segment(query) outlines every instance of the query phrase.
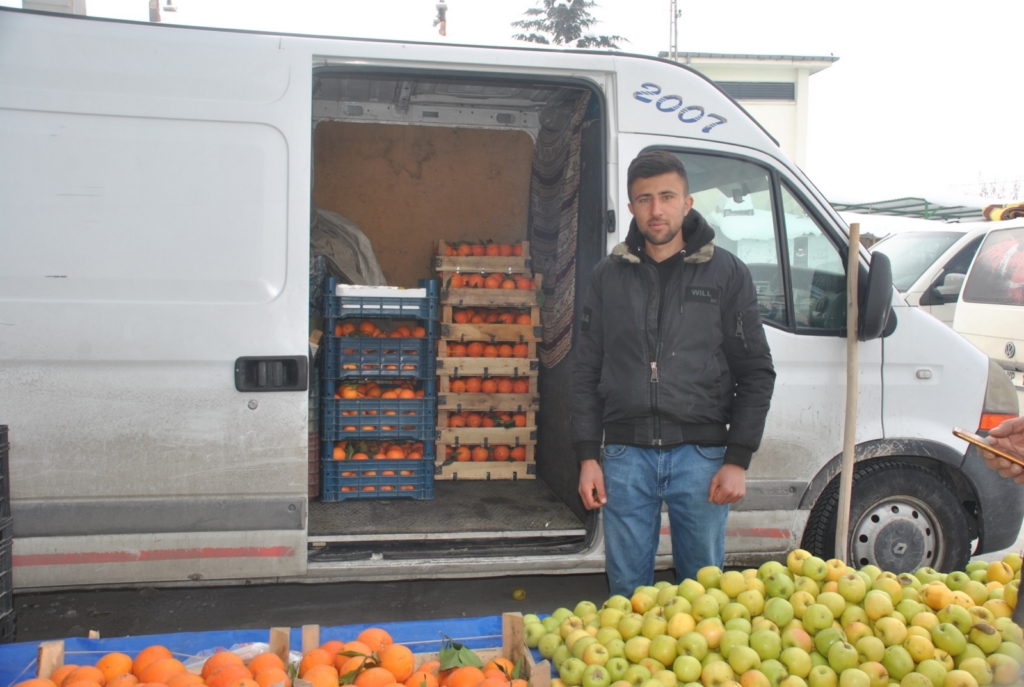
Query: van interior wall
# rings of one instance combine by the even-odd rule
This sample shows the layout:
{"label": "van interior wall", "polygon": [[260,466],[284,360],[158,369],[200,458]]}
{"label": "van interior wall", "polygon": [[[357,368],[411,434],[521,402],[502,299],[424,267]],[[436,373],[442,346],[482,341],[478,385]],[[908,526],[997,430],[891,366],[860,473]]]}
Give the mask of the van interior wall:
{"label": "van interior wall", "polygon": [[539,389],[544,407],[567,409],[564,413],[541,413],[538,419],[538,453],[546,458],[537,465],[538,474],[584,523],[589,516],[578,494],[579,469],[571,441],[571,412],[575,348],[581,314],[593,267],[605,254],[605,233],[603,189],[603,157],[602,152],[603,122],[598,116],[584,123],[580,156],[580,185],[578,207],[578,234],[576,260],[576,296],[574,304],[573,348],[559,364],[550,369],[542,368],[539,378]]}
{"label": "van interior wall", "polygon": [[322,121],[316,125],[313,140],[313,203],[318,207],[336,212],[356,222],[370,240],[388,284],[415,288],[418,279],[434,277],[431,270],[433,243],[440,238],[447,241],[493,239],[502,243],[527,239],[531,169],[534,152],[533,139],[524,131]]}

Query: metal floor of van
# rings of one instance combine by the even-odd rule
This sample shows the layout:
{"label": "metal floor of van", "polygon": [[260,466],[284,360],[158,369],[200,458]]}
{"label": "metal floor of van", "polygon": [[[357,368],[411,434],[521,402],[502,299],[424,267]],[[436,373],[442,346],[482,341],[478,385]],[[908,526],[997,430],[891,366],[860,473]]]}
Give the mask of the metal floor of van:
{"label": "metal floor of van", "polygon": [[434,499],[426,501],[400,499],[388,500],[357,500],[325,503],[318,501],[309,502],[309,542],[339,542],[420,540],[493,539],[552,537],[583,537],[586,533],[584,525],[541,479],[508,481],[439,481],[434,483]]}

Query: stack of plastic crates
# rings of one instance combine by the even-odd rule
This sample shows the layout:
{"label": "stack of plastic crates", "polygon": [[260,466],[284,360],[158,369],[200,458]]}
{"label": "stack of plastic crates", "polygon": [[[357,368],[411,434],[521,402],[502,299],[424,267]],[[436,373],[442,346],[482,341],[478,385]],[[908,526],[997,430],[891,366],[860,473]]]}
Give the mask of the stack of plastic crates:
{"label": "stack of plastic crates", "polygon": [[[321,471],[319,427],[321,422],[320,403],[320,390],[317,382],[310,385],[308,406],[309,410],[308,429],[308,497],[312,499],[320,496],[320,475]],[[314,369],[313,379],[320,379],[320,356],[318,356]]]}
{"label": "stack of plastic crates", "polygon": [[8,427],[0,424],[0,487],[0,643],[14,642],[15,632],[15,617],[13,605],[12,558],[13,532],[10,499],[9,454]]}
{"label": "stack of plastic crates", "polygon": [[[321,402],[321,499],[326,502],[354,499],[433,498],[434,442],[436,427],[436,348],[439,284],[433,280],[419,280],[421,294],[396,290],[394,295],[336,295],[337,282],[329,278],[325,295],[323,359],[323,394]],[[348,397],[353,387],[373,382],[385,389],[399,382],[414,384],[423,393],[414,398]],[[415,321],[410,330],[423,336],[377,337],[362,335],[358,327],[366,322],[377,323],[396,331],[397,322]],[[409,445],[423,444],[418,458],[374,458],[388,453],[382,444]]]}

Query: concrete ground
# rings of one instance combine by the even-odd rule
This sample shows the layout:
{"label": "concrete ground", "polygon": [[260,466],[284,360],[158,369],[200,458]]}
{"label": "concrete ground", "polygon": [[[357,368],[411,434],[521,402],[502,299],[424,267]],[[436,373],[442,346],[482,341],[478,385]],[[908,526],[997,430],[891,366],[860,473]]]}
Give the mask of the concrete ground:
{"label": "concrete ground", "polygon": [[[573,607],[579,600],[603,601],[609,593],[604,575],[555,575],[449,580],[430,580],[302,585],[208,587],[188,589],[158,589],[106,590],[16,594],[17,641],[33,641],[83,635],[93,629],[105,637],[190,631],[267,628],[274,626],[298,627],[304,624],[336,625],[494,615],[509,611],[548,613],[560,606]],[[977,557],[982,560],[1000,560],[1005,553],[1024,551],[1024,528],[1015,543],[1007,549]],[[527,591],[525,601],[514,601],[511,594],[517,587]],[[657,579],[672,579],[671,570],[658,573]]]}

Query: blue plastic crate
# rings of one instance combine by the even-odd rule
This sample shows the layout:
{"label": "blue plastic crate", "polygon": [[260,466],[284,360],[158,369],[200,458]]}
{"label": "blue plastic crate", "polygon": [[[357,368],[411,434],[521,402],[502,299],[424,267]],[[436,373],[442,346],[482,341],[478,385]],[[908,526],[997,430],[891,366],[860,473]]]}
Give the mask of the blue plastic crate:
{"label": "blue plastic crate", "polygon": [[[434,467],[433,445],[427,445],[423,459],[339,461],[331,459],[322,460],[321,500],[325,502],[330,502],[354,499],[389,499],[408,498],[420,500],[433,499]],[[402,475],[402,471],[413,474]]]}
{"label": "blue plastic crate", "polygon": [[403,439],[419,441],[432,441],[434,437],[436,417],[436,397],[419,399],[390,399],[370,398],[354,400],[325,399],[323,406],[322,435],[326,442],[352,438],[365,439]]}
{"label": "blue plastic crate", "polygon": [[438,300],[439,284],[437,280],[421,279],[418,283],[419,287],[426,289],[426,297],[414,297],[336,296],[337,281],[333,278],[328,278],[325,293],[324,317],[329,318],[398,318],[428,320],[437,320],[439,316]]}
{"label": "blue plastic crate", "polygon": [[339,337],[329,336],[327,340],[324,353],[324,379],[333,380],[360,378],[374,379],[389,378],[412,378],[425,380],[434,378],[436,365],[436,344],[434,338],[385,338]]}

